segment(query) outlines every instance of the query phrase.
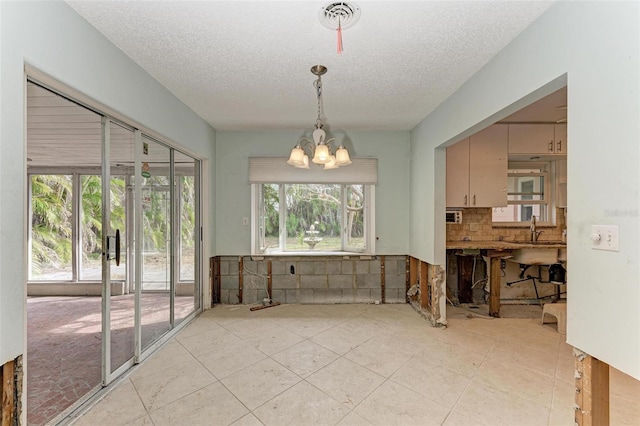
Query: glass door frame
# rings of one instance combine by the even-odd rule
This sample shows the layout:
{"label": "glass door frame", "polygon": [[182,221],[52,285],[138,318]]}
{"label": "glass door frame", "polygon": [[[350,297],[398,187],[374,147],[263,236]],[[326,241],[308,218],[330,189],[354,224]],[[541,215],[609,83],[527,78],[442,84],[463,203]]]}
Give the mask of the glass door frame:
{"label": "glass door frame", "polygon": [[[102,183],[102,312],[102,385],[106,386],[134,365],[136,360],[135,343],[139,340],[137,335],[138,331],[139,304],[137,298],[134,299],[134,352],[130,358],[112,372],[111,363],[111,290],[112,286],[111,279],[111,271],[112,259],[109,259],[108,239],[112,237],[111,220],[111,131],[112,124],[134,132],[134,181],[137,181],[141,168],[138,153],[138,135],[140,131],[103,114],[101,120],[102,127],[101,134],[102,171],[101,175]],[[126,201],[126,187],[125,189],[125,203],[128,207],[132,207],[135,215],[140,209],[138,205],[140,198],[134,195],[131,205]],[[130,229],[125,229],[125,248],[129,240]],[[134,240],[133,253],[138,253],[139,240]],[[131,223],[129,219],[130,210],[126,218],[126,228]],[[139,268],[136,264],[133,269],[137,276]],[[134,255],[134,262],[138,262],[139,256]],[[134,193],[139,186],[134,183]],[[135,217],[134,219],[134,228],[136,232],[139,227],[135,227]],[[129,250],[127,250],[127,255],[130,259]],[[133,283],[137,282],[134,277]],[[125,186],[127,184],[125,176]],[[130,268],[129,263],[126,268]],[[140,286],[136,285],[136,290]]]}
{"label": "glass door frame", "polygon": [[[142,246],[143,242],[142,175],[143,137],[168,149],[170,154],[170,219],[171,238],[170,245],[170,284],[169,333],[176,327],[175,314],[176,287],[179,281],[179,261],[180,227],[178,223],[181,203],[176,194],[175,148],[168,145],[149,135],[109,117],[103,115],[102,120],[102,228],[103,249],[102,264],[102,384],[106,386],[134,365],[142,361],[159,346],[165,342],[162,336],[147,347],[143,347],[142,336],[142,299],[143,285]],[[126,244],[130,249],[126,251],[128,272],[132,274],[131,285],[135,286],[134,301],[134,346],[133,356],[112,372],[111,366],[111,262],[107,255],[107,240],[112,233],[111,226],[111,192],[109,187],[111,180],[111,136],[110,128],[112,124],[134,131],[134,174],[126,184],[134,186],[132,197],[127,189],[126,205],[129,210],[126,219]],[[199,159],[192,157],[194,162],[195,217],[194,232],[194,288],[197,283],[197,291],[194,297],[198,306],[183,320],[188,320],[203,309],[202,255],[201,172]]]}

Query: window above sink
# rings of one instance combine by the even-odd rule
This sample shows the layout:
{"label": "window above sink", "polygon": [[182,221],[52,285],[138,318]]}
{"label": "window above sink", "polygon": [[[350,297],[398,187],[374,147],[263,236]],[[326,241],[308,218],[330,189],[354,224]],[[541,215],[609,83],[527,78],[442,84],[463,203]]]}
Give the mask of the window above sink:
{"label": "window above sink", "polygon": [[554,226],[554,217],[553,213],[554,197],[550,195],[553,187],[552,181],[554,177],[552,162],[509,162],[507,186],[507,207],[496,207],[492,209],[492,221],[494,225],[517,226],[528,226],[535,215],[538,226]]}

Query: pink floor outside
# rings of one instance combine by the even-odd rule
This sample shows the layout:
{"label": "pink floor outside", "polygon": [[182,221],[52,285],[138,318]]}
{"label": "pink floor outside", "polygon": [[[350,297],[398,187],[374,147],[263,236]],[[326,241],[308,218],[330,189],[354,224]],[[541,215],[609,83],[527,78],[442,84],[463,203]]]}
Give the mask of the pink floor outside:
{"label": "pink floor outside", "polygon": [[[44,425],[101,383],[101,297],[30,297],[27,301],[27,421],[29,425]],[[112,347],[112,369],[126,362],[133,352],[133,295],[111,297]],[[154,341],[167,331],[169,326],[169,298],[167,293],[149,293],[142,296],[143,347]],[[194,310],[194,297],[176,297],[176,324]]]}

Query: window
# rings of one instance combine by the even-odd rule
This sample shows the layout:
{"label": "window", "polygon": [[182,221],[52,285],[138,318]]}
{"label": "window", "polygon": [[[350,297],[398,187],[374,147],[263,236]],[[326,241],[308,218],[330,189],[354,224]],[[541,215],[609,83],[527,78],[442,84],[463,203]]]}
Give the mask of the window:
{"label": "window", "polygon": [[551,199],[549,192],[549,163],[509,164],[507,191],[507,206],[494,208],[492,214],[492,222],[505,223],[527,223],[531,221],[532,216],[536,216],[537,223],[551,223],[550,205]]}
{"label": "window", "polygon": [[73,219],[73,201],[74,187],[72,175],[40,174],[42,175],[30,175],[31,230],[30,235],[30,263],[29,276],[31,280],[63,280],[70,281],[73,277]]}
{"label": "window", "polygon": [[256,210],[254,214],[254,231],[258,234],[255,239],[254,253],[269,254],[288,252],[346,252],[369,253],[373,251],[371,241],[372,225],[370,216],[373,198],[373,186],[361,184],[336,184],[332,183],[318,184],[301,183],[293,184],[266,183],[253,185]]}

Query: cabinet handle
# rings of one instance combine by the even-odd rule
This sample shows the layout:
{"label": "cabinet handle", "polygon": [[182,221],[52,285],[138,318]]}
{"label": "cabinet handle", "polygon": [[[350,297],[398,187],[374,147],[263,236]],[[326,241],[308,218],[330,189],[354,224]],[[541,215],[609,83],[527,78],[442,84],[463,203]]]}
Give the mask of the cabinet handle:
{"label": "cabinet handle", "polygon": [[476,196],[474,193],[473,198],[473,204],[475,207],[476,203]]}
{"label": "cabinet handle", "polygon": [[562,143],[560,140],[557,145],[557,152],[561,153],[562,151]]}
{"label": "cabinet handle", "polygon": [[553,141],[552,141],[550,142],[549,143],[549,152],[553,152]]}
{"label": "cabinet handle", "polygon": [[464,205],[467,206],[467,197],[469,196],[465,195],[464,198]]}

